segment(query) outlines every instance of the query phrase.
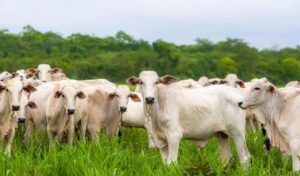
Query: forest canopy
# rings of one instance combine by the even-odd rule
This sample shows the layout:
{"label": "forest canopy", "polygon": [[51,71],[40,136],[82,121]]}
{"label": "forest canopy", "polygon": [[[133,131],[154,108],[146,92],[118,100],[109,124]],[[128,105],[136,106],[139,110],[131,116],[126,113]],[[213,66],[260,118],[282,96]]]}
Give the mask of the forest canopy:
{"label": "forest canopy", "polygon": [[115,36],[101,37],[86,35],[78,33],[65,37],[53,32],[41,32],[30,26],[25,26],[21,32],[17,34],[11,33],[7,30],[0,30],[0,72],[6,70],[12,72],[18,69],[37,67],[39,63],[46,63],[52,66],[61,67],[69,78],[80,79],[106,78],[112,81],[123,83],[128,76],[136,75],[142,70],[155,70],[161,75],[167,74],[176,76],[180,78],[192,78],[197,80],[200,76],[217,77],[223,77],[228,73],[236,73],[242,79],[246,81],[256,77],[266,77],[274,83],[279,85],[283,85],[289,81],[294,80],[299,80],[300,74],[300,45],[293,48],[271,49],[266,49],[260,50],[251,46],[242,39],[235,39],[231,38],[215,43],[207,39],[196,38],[195,44],[183,45],[178,45],[160,39],[150,43],[144,40],[138,40],[122,31],[117,32]]}

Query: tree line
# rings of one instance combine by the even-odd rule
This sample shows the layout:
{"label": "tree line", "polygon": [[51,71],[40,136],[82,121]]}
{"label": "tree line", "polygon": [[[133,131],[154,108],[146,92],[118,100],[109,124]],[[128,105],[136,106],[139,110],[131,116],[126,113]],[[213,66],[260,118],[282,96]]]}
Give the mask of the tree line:
{"label": "tree line", "polygon": [[246,81],[256,77],[266,77],[272,82],[279,85],[283,85],[289,81],[294,80],[299,80],[300,74],[300,45],[293,48],[271,49],[266,49],[260,50],[251,46],[246,42],[241,39],[234,39],[230,38],[216,43],[206,39],[196,39],[195,44],[183,45],[178,45],[160,39],[152,43],[141,39],[138,40],[122,31],[117,32],[115,36],[109,36],[104,38],[77,33],[64,37],[57,33],[51,32],[41,32],[30,26],[25,26],[21,32],[17,34],[11,33],[7,30],[0,30],[0,71],[6,70],[12,72],[18,69],[36,67],[41,63],[46,63],[52,66],[60,67],[70,78],[79,79],[106,78],[112,81],[124,83],[124,80],[130,76],[136,75],[142,70],[151,69],[155,70],[161,75],[170,74],[183,79],[188,78],[198,79],[199,77],[204,75],[210,77],[223,77],[228,73],[236,73],[242,79]]}

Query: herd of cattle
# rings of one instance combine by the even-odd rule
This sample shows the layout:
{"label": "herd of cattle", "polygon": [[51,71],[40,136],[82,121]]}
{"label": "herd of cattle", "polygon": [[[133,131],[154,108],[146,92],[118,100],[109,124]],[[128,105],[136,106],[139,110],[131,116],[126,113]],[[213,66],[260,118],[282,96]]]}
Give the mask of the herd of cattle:
{"label": "herd of cattle", "polygon": [[249,167],[250,157],[245,138],[246,128],[264,128],[271,145],[277,147],[283,152],[292,156],[293,170],[300,170],[300,164],[299,157],[300,153],[300,83],[296,81],[290,82],[283,88],[277,88],[265,78],[254,79],[249,82],[243,82],[234,74],[229,74],[223,79],[202,77],[197,81],[190,79],[181,81],[175,77],[166,75],[160,78],[155,71],[142,71],[138,77],[131,77],[127,79],[127,84],[136,86],[136,90],[132,93],[127,85],[117,85],[105,79],[81,80],[71,80],[58,68],[52,68],[46,64],[41,64],[37,67],[24,70],[19,70],[14,73],[2,72],[0,76],[0,139],[5,141],[6,152],[10,157],[12,144],[16,130],[20,124],[25,122],[24,144],[28,142],[35,131],[47,131],[51,147],[53,143],[62,138],[67,140],[71,145],[75,135],[75,131],[79,130],[80,138],[84,142],[87,131],[90,140],[97,140],[97,133],[105,130],[110,137],[116,134],[121,126],[141,127],[147,130],[149,147],[159,149],[163,160],[167,165],[177,161],[179,143],[183,138],[193,141],[202,149],[210,138],[217,137],[222,162],[226,164],[231,156],[229,144],[229,137],[233,140],[236,147],[240,162],[245,169]]}

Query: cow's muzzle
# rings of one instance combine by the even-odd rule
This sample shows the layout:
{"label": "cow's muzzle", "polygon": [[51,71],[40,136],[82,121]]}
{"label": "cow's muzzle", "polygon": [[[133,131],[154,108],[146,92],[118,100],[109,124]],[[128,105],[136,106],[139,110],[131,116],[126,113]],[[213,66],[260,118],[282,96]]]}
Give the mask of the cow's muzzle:
{"label": "cow's muzzle", "polygon": [[154,102],[154,97],[146,97],[145,99],[147,104],[153,104]]}
{"label": "cow's muzzle", "polygon": [[12,110],[15,111],[19,111],[20,110],[20,106],[18,105],[12,105]]}
{"label": "cow's muzzle", "polygon": [[127,107],[121,106],[120,108],[120,112],[124,113],[125,112],[127,111]]}
{"label": "cow's muzzle", "polygon": [[246,108],[242,106],[243,104],[243,102],[239,102],[238,105],[240,108],[246,110]]}
{"label": "cow's muzzle", "polygon": [[18,117],[18,123],[25,123],[25,118],[23,117]]}
{"label": "cow's muzzle", "polygon": [[75,113],[75,109],[67,109],[68,114],[70,114],[70,115]]}

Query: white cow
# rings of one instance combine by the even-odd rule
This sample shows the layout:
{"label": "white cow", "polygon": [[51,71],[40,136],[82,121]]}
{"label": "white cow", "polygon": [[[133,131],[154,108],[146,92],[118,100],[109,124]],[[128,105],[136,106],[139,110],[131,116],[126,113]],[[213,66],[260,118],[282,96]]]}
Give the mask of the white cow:
{"label": "white cow", "polygon": [[8,73],[10,72],[5,71],[1,73],[0,76],[0,81],[5,81],[12,78],[12,74]]}
{"label": "white cow", "polygon": [[42,81],[44,82],[55,81],[69,79],[64,75],[66,74],[62,73],[62,69],[55,67],[56,68],[51,68],[50,65],[46,64],[40,64],[37,69],[33,68],[27,69],[26,72],[29,73],[34,74],[38,73],[38,78]]}
{"label": "white cow", "polygon": [[288,83],[284,86],[287,87],[291,87],[291,86],[300,88],[300,82],[298,81],[292,81]]}
{"label": "white cow", "polygon": [[155,71],[144,71],[140,73],[139,78],[132,77],[127,80],[128,84],[133,85],[140,84],[144,102],[146,116],[151,119],[151,131],[155,144],[160,150],[163,160],[168,164],[176,161],[178,156],[179,142],[183,139],[188,139],[201,142],[206,141],[212,137],[216,136],[220,145],[222,161],[227,161],[231,156],[228,140],[228,136],[232,138],[235,143],[238,153],[241,162],[246,169],[248,165],[250,157],[246,144],[245,137],[245,111],[239,109],[238,103],[242,98],[238,91],[229,87],[220,85],[203,88],[185,89],[170,86],[168,85],[178,80],[170,76],[159,77]]}
{"label": "white cow", "polygon": [[68,136],[68,141],[71,145],[73,142],[75,127],[80,121],[80,130],[81,138],[84,142],[85,138],[85,135],[87,123],[87,109],[88,101],[85,94],[81,89],[78,83],[74,81],[61,81],[56,83],[47,101],[46,109],[47,127],[47,131],[50,142],[50,147],[54,139],[57,139],[61,137],[63,132],[67,130]]}
{"label": "white cow", "polygon": [[150,137],[149,128],[149,123],[147,123],[147,119],[146,119],[143,106],[142,97],[141,93],[134,92],[130,92],[129,87],[124,85],[119,85],[114,92],[109,94],[109,99],[107,100],[111,100],[116,99],[115,103],[117,103],[118,109],[121,116],[121,118],[122,126],[129,127],[134,127],[145,128],[147,131],[149,139],[148,140],[148,144],[149,148],[155,147],[154,143]]}
{"label": "white cow", "polygon": [[15,129],[17,126],[17,117],[16,112],[19,111],[20,107],[20,96],[22,91],[25,91],[29,93],[30,93],[36,90],[33,86],[29,85],[24,86],[22,81],[17,77],[10,80],[6,81],[6,83],[2,82],[0,82],[0,139],[2,140],[6,139],[6,151],[10,157],[11,153],[11,148],[12,142],[14,138],[15,133]]}
{"label": "white cow", "polygon": [[89,134],[92,141],[96,140],[97,138],[96,134],[101,131],[105,129],[107,133],[110,137],[114,135],[118,129],[120,123],[120,119],[118,114],[118,110],[120,109],[117,104],[115,99],[111,100],[110,101],[111,95],[109,94],[115,91],[115,87],[111,87],[104,85],[98,85],[96,86],[91,86],[83,88],[84,91],[88,97],[88,119],[87,130]]}
{"label": "white cow", "polygon": [[298,157],[300,156],[300,133],[299,129],[300,121],[299,115],[300,116],[299,110],[300,106],[300,89],[298,88],[288,89],[281,91],[278,89],[265,78],[253,80],[253,85],[249,90],[243,101],[238,104],[242,108],[257,108],[264,115],[265,121],[265,126],[267,133],[267,135],[270,140],[272,145],[279,148],[282,151],[292,156],[293,164],[293,170],[297,172],[300,168],[300,162]]}

